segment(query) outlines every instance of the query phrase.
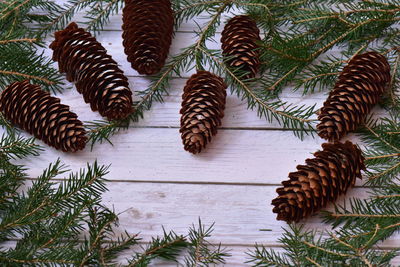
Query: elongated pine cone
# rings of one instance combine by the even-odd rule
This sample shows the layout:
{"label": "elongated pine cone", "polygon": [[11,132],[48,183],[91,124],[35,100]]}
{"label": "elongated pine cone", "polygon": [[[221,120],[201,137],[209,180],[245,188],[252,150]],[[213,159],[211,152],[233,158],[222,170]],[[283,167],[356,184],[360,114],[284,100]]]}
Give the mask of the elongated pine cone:
{"label": "elongated pine cone", "polygon": [[221,124],[221,120],[224,116],[224,112],[226,99],[226,90],[227,86],[221,78],[207,71],[198,71],[196,74],[192,75],[185,85],[182,97],[181,120],[181,126],[180,131],[184,146],[184,149],[194,154],[201,152],[211,140],[212,136],[216,135],[217,129]]}
{"label": "elongated pine cone", "polygon": [[107,52],[105,48],[88,32],[81,28],[75,23],[71,23],[66,29],[55,33],[55,39],[50,46],[54,51],[53,56],[53,60],[58,61],[60,73],[66,73],[67,80],[71,82],[76,82],[77,91],[82,94],[86,103],[90,103],[91,109],[99,112],[102,116],[112,120],[117,120],[125,118],[132,112],[132,95],[127,78],[117,64]]}
{"label": "elongated pine cone", "polygon": [[52,97],[49,93],[42,90],[39,85],[33,85],[26,80],[22,82],[16,82],[8,86],[0,95],[0,110],[6,119],[10,121],[13,125],[20,127],[52,147],[65,152],[75,152],[84,148],[86,144],[87,138],[82,122],[78,119],[77,115],[69,110],[69,106],[60,104],[60,98]]}
{"label": "elongated pine cone", "polygon": [[170,0],[125,0],[125,6],[123,10],[123,23],[122,27],[123,31],[123,42],[124,50],[128,60],[136,71],[141,74],[151,75],[159,72],[164,65],[169,52],[173,36],[174,18]]}
{"label": "elongated pine cone", "polygon": [[272,200],[273,212],[278,214],[276,219],[288,222],[296,222],[325,207],[327,203],[335,201],[339,195],[346,193],[347,189],[355,184],[356,178],[361,178],[361,170],[365,170],[364,159],[359,148],[349,141],[343,143],[326,143],[322,145],[323,150],[314,153],[315,158],[306,160],[306,165],[297,165],[297,171],[289,174],[290,179],[282,182],[283,187],[277,188],[278,197]]}
{"label": "elongated pine cone", "polygon": [[367,115],[378,102],[385,90],[390,80],[390,67],[386,58],[378,53],[374,52],[368,52],[354,57],[343,70],[334,88],[330,93],[321,110],[318,118],[320,122],[317,126],[319,136],[330,141],[336,141],[340,139],[349,132],[356,130],[359,125],[364,121]]}
{"label": "elongated pine cone", "polygon": [[239,69],[248,73],[242,77],[245,79],[254,78],[259,70],[260,62],[259,46],[258,43],[261,40],[259,34],[260,32],[254,20],[245,15],[240,15],[234,17],[226,24],[222,33],[222,37],[221,39],[223,54],[226,59],[228,66]]}

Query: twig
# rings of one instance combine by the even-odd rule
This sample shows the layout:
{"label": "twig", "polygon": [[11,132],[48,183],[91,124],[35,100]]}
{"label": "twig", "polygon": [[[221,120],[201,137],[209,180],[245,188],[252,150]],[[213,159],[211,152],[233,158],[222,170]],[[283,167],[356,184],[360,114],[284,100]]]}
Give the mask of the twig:
{"label": "twig", "polygon": [[24,42],[32,43],[37,41],[37,39],[35,38],[22,38],[20,39],[4,40],[0,40],[0,45],[5,44],[11,43]]}
{"label": "twig", "polygon": [[329,215],[336,218],[347,217],[353,217],[370,218],[400,218],[400,214],[388,214],[384,215],[374,214],[367,214],[351,213],[341,214],[333,213]]}
{"label": "twig", "polygon": [[2,16],[1,15],[0,19],[3,19],[7,17],[11,13],[15,11],[17,11],[23,6],[32,0],[25,0],[25,1],[14,8],[6,13]]}
{"label": "twig", "polygon": [[319,267],[321,267],[323,266],[319,264],[315,261],[308,257],[305,257],[308,261],[315,265]]}
{"label": "twig", "polygon": [[377,138],[384,143],[389,147],[395,150],[396,151],[400,152],[400,149],[394,146],[389,143],[379,135],[370,127],[367,125],[365,125],[365,128],[372,134]]}
{"label": "twig", "polygon": [[368,179],[370,181],[374,180],[383,176],[395,169],[400,167],[400,162],[396,164],[390,168],[373,176]]}
{"label": "twig", "polygon": [[388,158],[393,157],[400,156],[400,153],[394,153],[396,154],[383,155],[370,157],[366,157],[365,160],[380,159],[384,158]]}
{"label": "twig", "polygon": [[303,243],[312,248],[314,248],[325,252],[329,254],[335,255],[348,258],[348,257],[353,258],[354,256],[355,255],[341,253],[333,251],[328,250],[324,248],[320,247],[306,241],[302,241]]}
{"label": "twig", "polygon": [[8,75],[12,75],[24,77],[24,78],[29,79],[39,80],[44,82],[50,85],[52,85],[56,83],[47,79],[38,76],[30,75],[26,74],[17,72],[11,71],[0,70],[0,74]]}

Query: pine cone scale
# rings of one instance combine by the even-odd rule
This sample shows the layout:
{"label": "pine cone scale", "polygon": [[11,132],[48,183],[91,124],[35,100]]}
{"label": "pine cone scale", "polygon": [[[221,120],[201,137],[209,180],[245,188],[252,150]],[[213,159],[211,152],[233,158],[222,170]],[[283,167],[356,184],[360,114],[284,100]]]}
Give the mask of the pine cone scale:
{"label": "pine cone scale", "polygon": [[258,50],[259,48],[258,42],[260,41],[259,30],[254,20],[247,16],[241,15],[230,19],[224,28],[221,39],[223,55],[228,66],[237,69],[244,71],[248,73],[243,76],[245,79],[254,78],[258,71],[260,64],[260,54]]}

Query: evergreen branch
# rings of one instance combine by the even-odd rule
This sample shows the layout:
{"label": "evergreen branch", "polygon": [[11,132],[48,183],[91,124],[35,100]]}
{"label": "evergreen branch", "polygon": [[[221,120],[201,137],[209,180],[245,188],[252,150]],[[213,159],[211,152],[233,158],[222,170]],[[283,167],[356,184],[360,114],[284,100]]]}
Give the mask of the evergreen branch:
{"label": "evergreen branch", "polygon": [[302,81],[304,83],[306,83],[312,80],[317,79],[321,77],[333,75],[335,76],[341,73],[337,72],[333,72],[331,73],[324,73],[314,76],[307,78]]}
{"label": "evergreen branch", "polygon": [[390,173],[399,168],[400,168],[400,162],[387,169],[381,172],[376,174],[373,176],[368,178],[370,182],[371,181],[372,181],[382,177]]}
{"label": "evergreen branch", "polygon": [[69,21],[74,15],[77,12],[88,6],[89,4],[93,2],[93,0],[69,0],[69,4],[64,7],[59,7],[59,11],[54,13],[56,14],[52,14],[51,21],[38,29],[37,32],[37,36],[44,36],[48,33],[55,30],[60,28],[64,28]]}
{"label": "evergreen branch", "polygon": [[221,15],[225,10],[230,3],[231,2],[227,1],[222,6],[218,8],[214,15],[210,18],[210,20],[206,26],[201,30],[201,33],[198,40],[195,45],[195,51],[199,51],[202,46],[204,46],[205,42],[210,35],[214,33],[215,33],[215,29],[214,25],[218,22]]}
{"label": "evergreen branch", "polygon": [[185,257],[185,265],[194,267],[201,266],[208,266],[211,264],[221,264],[225,263],[225,258],[231,256],[226,251],[222,248],[220,243],[214,250],[210,249],[213,247],[207,240],[211,235],[213,230],[214,224],[207,228],[202,224],[199,218],[198,227],[193,226],[190,228],[188,238],[189,238],[188,253],[189,255]]}
{"label": "evergreen branch", "polygon": [[385,139],[369,126],[368,125],[364,125],[365,128],[375,137],[387,146],[392,149],[398,152],[400,152],[400,148],[398,148],[394,146],[387,141]]}
{"label": "evergreen branch", "polygon": [[[86,251],[83,257],[80,262],[79,266],[82,267],[88,264],[88,259],[93,256],[92,254],[96,248],[102,250],[101,246],[101,242],[104,241],[104,234],[111,231],[111,225],[118,223],[118,218],[115,214],[110,212],[105,208],[103,212],[99,209],[103,209],[103,207],[96,207],[94,208],[89,208],[89,215],[90,219],[89,223],[90,233],[90,240],[89,244],[86,249]],[[103,264],[104,258],[99,261]],[[104,256],[101,252],[99,256]]]}
{"label": "evergreen branch", "polygon": [[346,258],[350,258],[354,257],[354,255],[341,253],[329,250],[325,248],[321,247],[318,246],[309,242],[305,241],[303,241],[304,244],[311,248],[314,248],[324,252],[328,254],[332,254],[333,255],[342,257]]}
{"label": "evergreen branch", "polygon": [[13,43],[17,43],[24,42],[33,43],[38,41],[38,39],[34,38],[22,38],[18,39],[2,40],[0,40],[0,45],[8,44]]}
{"label": "evergreen branch", "polygon": [[400,197],[400,194],[396,195],[390,195],[384,196],[380,195],[374,197],[378,199],[387,198],[395,198]]}
{"label": "evergreen branch", "polygon": [[387,158],[396,157],[400,156],[400,153],[394,153],[396,154],[382,155],[370,157],[366,157],[365,159],[368,160],[378,159]]}
{"label": "evergreen branch", "polygon": [[[0,20],[2,20],[9,16],[12,13],[16,12],[22,7],[31,1],[32,0],[25,0],[25,1],[21,3],[7,12],[3,14],[0,18]],[[1,12],[0,10],[0,14],[4,12],[6,10],[2,10]],[[13,3],[8,6],[11,6],[12,8]],[[19,1],[15,1],[14,3],[15,3]]]}
{"label": "evergreen branch", "polygon": [[[313,112],[313,107],[305,110],[299,109],[296,110],[296,107],[289,106],[281,110],[276,109],[274,105],[282,108],[283,104],[274,103],[270,105],[259,96],[244,82],[231,70],[221,61],[214,55],[208,51],[201,47],[201,51],[220,69],[224,71],[232,81],[232,85],[237,85],[237,89],[242,91],[243,96],[249,101],[249,106],[252,107],[257,104],[259,111],[260,117],[265,116],[270,123],[274,119],[285,127],[289,128],[290,125],[295,127],[290,127],[296,132],[297,125],[304,130],[306,129],[312,131],[314,130],[311,124],[314,120],[308,119],[308,118]],[[299,114],[300,116],[293,115],[290,113]],[[301,134],[305,132],[303,130],[299,136],[302,137]]]}
{"label": "evergreen branch", "polygon": [[7,257],[0,257],[0,261],[5,262],[12,264],[12,263],[31,264],[73,264],[76,263],[72,260],[53,260],[35,259],[28,259],[24,260]]}
{"label": "evergreen branch", "polygon": [[319,264],[315,261],[308,257],[305,257],[305,259],[309,261],[311,263],[317,266],[317,267],[321,267],[323,266]]}
{"label": "evergreen branch", "polygon": [[175,26],[177,29],[183,21],[188,21],[194,17],[199,15],[203,12],[215,9],[215,7],[225,3],[230,2],[223,0],[215,0],[217,1],[211,0],[212,1],[206,0],[189,1],[185,0],[174,0],[173,4],[175,21],[176,21]]}
{"label": "evergreen branch", "polygon": [[42,149],[40,146],[35,144],[33,138],[26,139],[20,136],[16,136],[13,134],[7,136],[3,135],[0,141],[0,155],[5,155],[9,158],[13,159],[18,158],[22,158],[26,157],[30,155],[37,156]]}
{"label": "evergreen branch", "polygon": [[55,82],[45,78],[37,76],[27,74],[11,71],[0,70],[0,74],[9,75],[19,76],[24,78],[27,79],[32,79],[42,81],[46,83],[47,84],[51,85],[55,84]]}
{"label": "evergreen branch", "polygon": [[95,4],[86,15],[85,18],[89,19],[89,22],[85,23],[87,24],[86,30],[89,31],[93,31],[94,33],[98,32],[103,29],[104,25],[109,21],[109,17],[114,14],[118,13],[118,11],[123,8],[122,7],[123,1],[121,0],[109,0],[104,8],[102,5],[102,2],[100,1],[96,3]]}
{"label": "evergreen branch", "polygon": [[[276,89],[276,87],[280,84],[289,76],[299,68],[299,66],[295,66],[291,69],[285,74],[276,81],[275,82],[274,84],[267,88],[265,89],[271,91]],[[303,121],[301,122],[305,122],[307,121]]]}
{"label": "evergreen branch", "polygon": [[167,233],[164,230],[164,235],[162,238],[156,237],[158,238],[153,238],[150,244],[143,253],[137,253],[132,260],[129,261],[128,267],[134,267],[147,266],[153,259],[157,257],[163,258],[169,260],[175,260],[178,254],[182,249],[186,247],[187,244],[185,238],[177,235],[173,232]]}
{"label": "evergreen branch", "polygon": [[[362,249],[358,248],[356,248],[350,244],[339,238],[334,234],[330,234],[330,235],[334,240],[343,245],[349,248],[353,251],[354,251],[355,255],[361,259],[368,267],[373,267],[372,263],[362,254],[361,253]],[[369,243],[373,240],[371,239],[369,239],[368,242]],[[378,229],[380,228],[375,228]]]}

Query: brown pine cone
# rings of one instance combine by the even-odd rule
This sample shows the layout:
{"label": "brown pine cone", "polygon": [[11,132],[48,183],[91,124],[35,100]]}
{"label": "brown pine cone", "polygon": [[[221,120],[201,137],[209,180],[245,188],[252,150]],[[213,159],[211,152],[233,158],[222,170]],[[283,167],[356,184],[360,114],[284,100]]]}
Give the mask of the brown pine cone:
{"label": "brown pine cone", "polygon": [[159,72],[164,65],[169,52],[172,40],[174,23],[174,16],[170,0],[125,0],[125,6],[123,10],[123,23],[122,27],[123,31],[123,42],[124,50],[133,69],[137,70],[141,74],[151,75]]}
{"label": "brown pine cone", "polygon": [[254,78],[259,70],[260,62],[259,46],[257,42],[261,41],[259,34],[260,32],[254,20],[245,15],[242,15],[234,17],[226,24],[222,33],[222,37],[221,39],[223,54],[226,59],[227,65],[233,68],[237,68],[248,73],[242,77],[245,79]]}
{"label": "brown pine cone", "polygon": [[85,102],[90,104],[92,111],[98,111],[103,116],[111,120],[117,120],[125,118],[133,111],[132,106],[132,93],[129,87],[128,79],[118,65],[107,52],[103,46],[88,32],[81,28],[75,23],[71,23],[66,29],[55,33],[55,39],[50,46],[54,51],[53,56],[53,60],[58,61],[60,72],[67,74],[67,80],[71,82],[76,82],[76,87],[79,93],[83,94]]}
{"label": "brown pine cone", "polygon": [[69,106],[60,104],[60,99],[50,96],[49,92],[42,91],[39,85],[33,85],[26,80],[22,82],[16,82],[10,85],[4,90],[0,96],[0,110],[6,119],[16,126],[20,127],[52,147],[65,152],[74,152],[84,149],[87,139],[85,131],[82,122],[78,119],[77,115],[69,110]]}
{"label": "brown pine cone", "polygon": [[367,115],[378,102],[385,90],[390,80],[390,67],[386,58],[378,53],[374,52],[370,52],[355,56],[343,70],[334,88],[330,93],[322,108],[318,117],[320,122],[317,126],[319,136],[330,141],[336,141],[340,139],[349,132],[356,130],[359,125],[364,121]]}
{"label": "brown pine cone", "polygon": [[194,154],[199,153],[206,147],[207,143],[211,141],[212,136],[216,135],[217,129],[221,124],[221,120],[224,115],[226,96],[226,90],[227,86],[221,78],[207,71],[199,71],[187,81],[182,98],[182,107],[180,111],[182,115],[181,120],[181,126],[180,131],[184,146],[184,149]]}
{"label": "brown pine cone", "polygon": [[365,170],[364,159],[360,150],[357,146],[348,141],[345,143],[326,143],[322,145],[323,151],[319,151],[314,154],[315,158],[306,160],[306,165],[297,165],[297,171],[289,174],[290,179],[282,182],[283,187],[281,187],[276,190],[279,196],[272,201],[272,205],[274,205],[273,212],[278,214],[276,219],[288,222],[296,222],[325,207],[327,203],[335,201],[339,195],[346,193],[347,189],[355,184],[356,178],[361,178],[361,170]]}

